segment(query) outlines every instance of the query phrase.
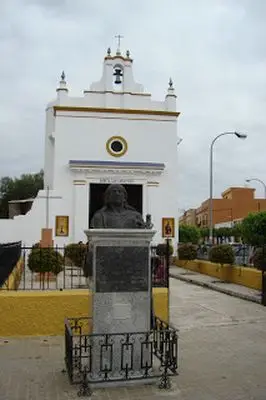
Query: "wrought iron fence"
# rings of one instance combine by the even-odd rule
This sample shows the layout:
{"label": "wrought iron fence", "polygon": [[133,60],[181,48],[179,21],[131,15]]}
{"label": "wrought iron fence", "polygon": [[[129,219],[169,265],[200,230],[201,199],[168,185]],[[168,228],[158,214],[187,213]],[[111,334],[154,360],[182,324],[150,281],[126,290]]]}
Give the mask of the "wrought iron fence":
{"label": "wrought iron fence", "polygon": [[141,380],[159,378],[161,388],[166,388],[169,384],[169,377],[178,374],[178,330],[156,317],[154,317],[153,329],[147,332],[96,334],[89,333],[91,326],[91,320],[87,318],[70,318],[65,320],[65,360],[66,368],[71,384],[77,384],[87,382],[87,384],[95,383],[125,381]]}
{"label": "wrought iron fence", "polygon": [[[22,259],[24,265],[19,285],[15,290],[53,290],[76,289],[81,289],[88,288],[88,279],[86,276],[86,269],[83,268],[86,254],[84,251],[84,245],[81,245],[76,251],[74,259],[70,257],[67,247],[41,248],[36,252],[34,259],[34,264],[40,266],[39,271],[41,272],[36,272],[32,267],[32,262],[29,262],[30,255],[35,247],[21,247],[19,255]],[[151,277],[153,287],[169,287],[169,256],[165,255],[161,256],[156,255],[156,247],[151,247]],[[7,284],[4,288],[0,286],[0,290],[12,290]],[[9,269],[5,268],[6,278],[10,275]],[[49,268],[52,262],[54,268]]]}

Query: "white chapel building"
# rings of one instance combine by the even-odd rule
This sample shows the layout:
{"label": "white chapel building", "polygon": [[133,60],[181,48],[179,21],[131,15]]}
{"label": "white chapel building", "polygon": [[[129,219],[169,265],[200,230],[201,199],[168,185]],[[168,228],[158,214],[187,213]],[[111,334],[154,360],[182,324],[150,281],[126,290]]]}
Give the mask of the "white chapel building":
{"label": "white chapel building", "polygon": [[133,74],[133,63],[128,50],[125,56],[118,50],[113,56],[109,48],[103,62],[102,78],[85,90],[82,97],[72,97],[69,92],[65,74],[61,76],[56,99],[47,104],[46,116],[44,183],[45,190],[39,191],[28,214],[9,220],[0,220],[0,242],[22,240],[27,246],[40,241],[42,228],[52,228],[54,244],[59,246],[80,241],[87,242],[84,232],[90,225],[90,221],[94,212],[103,206],[103,194],[108,185],[112,183],[123,184],[128,192],[128,203],[142,213],[144,219],[150,213],[156,232],[154,243],[163,242],[162,218],[175,219],[175,229],[173,243],[178,242],[178,194],[177,177],[178,173],[177,158],[178,145],[177,122],[179,114],[176,108],[176,95],[170,78],[164,101],[153,101],[150,93],[146,93],[142,85],[135,82]]}

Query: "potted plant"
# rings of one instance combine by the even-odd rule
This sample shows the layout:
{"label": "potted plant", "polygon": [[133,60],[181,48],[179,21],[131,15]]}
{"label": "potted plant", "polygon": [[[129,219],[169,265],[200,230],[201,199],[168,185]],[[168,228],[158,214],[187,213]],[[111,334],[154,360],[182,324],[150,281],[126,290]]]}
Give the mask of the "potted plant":
{"label": "potted plant", "polygon": [[[159,256],[166,256],[167,254],[167,243],[161,243],[157,245],[156,250],[156,255]],[[169,242],[169,255],[170,257],[173,253],[173,247]]]}
{"label": "potted plant", "polygon": [[[223,269],[223,266],[227,264],[231,266],[234,263],[235,259],[235,255],[232,246],[227,244],[223,244],[214,246],[210,249],[209,256],[209,260],[214,263],[220,264],[220,265]],[[224,281],[228,281],[228,275],[229,271],[228,269],[226,270],[222,270],[221,273],[221,277]]]}
{"label": "potted plant", "polygon": [[64,253],[66,258],[71,261],[72,264],[77,267],[82,268],[83,266],[87,250],[87,245],[81,242],[79,243],[72,243],[66,246],[65,249],[65,253]]}
{"label": "potted plant", "polygon": [[64,260],[62,256],[59,252],[52,248],[48,248],[34,247],[31,251],[28,258],[28,266],[31,271],[38,274],[37,279],[41,281],[44,289],[44,284],[45,280],[49,280],[56,279],[56,276],[63,270]]}
{"label": "potted plant", "polygon": [[253,256],[253,266],[262,271],[266,271],[266,250],[265,245],[263,249],[263,247],[257,247]]}
{"label": "potted plant", "polygon": [[196,259],[197,257],[197,246],[193,244],[189,243],[183,243],[185,244],[180,244],[178,247],[178,259],[181,261],[185,261],[184,266],[189,262],[187,261],[192,261]]}

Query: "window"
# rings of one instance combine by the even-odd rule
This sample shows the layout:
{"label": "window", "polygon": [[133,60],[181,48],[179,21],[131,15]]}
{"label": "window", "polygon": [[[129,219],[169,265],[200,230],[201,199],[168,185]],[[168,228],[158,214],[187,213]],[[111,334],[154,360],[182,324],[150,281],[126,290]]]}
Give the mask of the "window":
{"label": "window", "polygon": [[123,137],[119,136],[113,136],[107,141],[106,145],[106,149],[108,153],[114,157],[120,157],[124,155],[127,151],[128,147],[126,140]]}

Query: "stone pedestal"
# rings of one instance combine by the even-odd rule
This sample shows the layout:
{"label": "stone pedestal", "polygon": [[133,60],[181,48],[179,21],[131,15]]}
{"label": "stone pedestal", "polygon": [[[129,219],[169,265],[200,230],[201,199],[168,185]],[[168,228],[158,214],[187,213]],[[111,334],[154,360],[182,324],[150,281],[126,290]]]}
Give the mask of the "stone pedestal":
{"label": "stone pedestal", "polygon": [[[92,229],[85,232],[90,242],[93,253],[93,275],[92,288],[93,296],[92,300],[93,334],[118,334],[110,339],[111,345],[102,346],[106,337],[95,336],[92,355],[92,379],[97,379],[97,375],[105,369],[109,369],[109,377],[113,379],[120,378],[127,363],[130,368],[130,375],[136,377],[141,374],[141,361],[145,361],[148,356],[148,352],[142,344],[145,339],[144,334],[136,336],[133,341],[134,334],[126,339],[124,333],[145,332],[151,331],[151,295],[152,297],[150,262],[150,243],[156,231],[141,229]],[[127,339],[129,346],[122,346]]]}

